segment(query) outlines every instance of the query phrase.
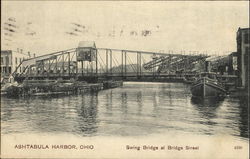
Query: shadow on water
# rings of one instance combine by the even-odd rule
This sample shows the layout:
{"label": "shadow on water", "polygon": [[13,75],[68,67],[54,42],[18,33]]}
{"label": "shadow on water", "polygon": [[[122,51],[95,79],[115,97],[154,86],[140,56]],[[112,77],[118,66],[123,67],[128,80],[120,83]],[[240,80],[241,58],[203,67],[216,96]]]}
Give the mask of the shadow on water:
{"label": "shadow on water", "polygon": [[239,108],[240,114],[240,121],[239,119],[240,123],[239,126],[240,132],[240,136],[244,137],[249,138],[249,119],[248,121],[249,113],[248,115],[249,111],[249,100],[247,96],[243,96],[245,97],[240,97],[240,98],[239,102],[240,101],[239,105],[240,104]]}
{"label": "shadow on water", "polygon": [[206,99],[193,97],[191,98],[191,102],[196,110],[199,112],[201,118],[202,119],[197,122],[203,125],[206,125],[208,129],[204,132],[205,134],[209,135],[213,135],[214,133],[214,125],[215,127],[218,123],[213,119],[217,118],[217,110],[220,106],[222,104],[222,100],[220,99],[221,100],[214,98],[204,98]]}
{"label": "shadow on water", "polygon": [[[216,116],[216,111],[218,107],[222,104],[223,100],[224,99],[212,98],[200,98],[192,97],[191,100],[191,102],[202,116],[203,117],[206,119],[208,119],[215,118]],[[206,123],[203,124],[214,125],[215,123],[210,121],[209,123],[209,121]]]}

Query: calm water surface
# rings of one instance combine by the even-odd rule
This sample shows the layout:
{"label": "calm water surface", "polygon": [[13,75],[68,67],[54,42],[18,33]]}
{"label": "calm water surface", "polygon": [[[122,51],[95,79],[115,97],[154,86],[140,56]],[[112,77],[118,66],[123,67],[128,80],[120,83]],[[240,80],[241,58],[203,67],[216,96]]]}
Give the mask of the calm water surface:
{"label": "calm water surface", "polygon": [[191,98],[191,94],[188,85],[172,83],[150,83],[128,82],[123,87],[102,91],[92,94],[66,96],[55,98],[25,98],[14,99],[3,97],[1,99],[1,125],[3,134],[26,133],[42,133],[51,134],[68,133],[83,136],[141,136],[155,134],[166,134],[170,132],[179,133],[190,133],[200,135],[228,135],[243,139],[248,140],[248,127],[247,106],[246,102],[237,98],[226,98],[222,101],[198,101]]}

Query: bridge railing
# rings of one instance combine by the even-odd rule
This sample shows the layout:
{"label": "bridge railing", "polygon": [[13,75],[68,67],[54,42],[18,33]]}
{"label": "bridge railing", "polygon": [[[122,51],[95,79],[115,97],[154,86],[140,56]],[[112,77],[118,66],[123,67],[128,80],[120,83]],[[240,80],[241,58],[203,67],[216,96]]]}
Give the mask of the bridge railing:
{"label": "bridge railing", "polygon": [[[36,74],[31,74],[30,73],[29,78],[55,78],[66,77],[70,78],[87,77],[95,77],[99,78],[112,77],[125,77],[123,78],[130,77],[179,77],[190,76],[194,76],[197,74],[193,73],[188,73],[184,74],[180,73],[176,74],[172,74],[164,73],[158,74],[151,72],[143,72],[140,74],[139,74],[132,72],[127,72],[126,74],[122,73],[85,73],[74,73],[62,74],[64,73],[58,74],[54,73]],[[24,74],[16,74],[15,78],[24,78],[28,76]]]}

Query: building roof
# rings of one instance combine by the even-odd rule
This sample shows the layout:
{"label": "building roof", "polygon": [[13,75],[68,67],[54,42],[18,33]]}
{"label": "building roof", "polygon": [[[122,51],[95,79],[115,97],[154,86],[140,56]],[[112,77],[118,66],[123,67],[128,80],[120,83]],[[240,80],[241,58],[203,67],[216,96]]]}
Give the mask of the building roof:
{"label": "building roof", "polygon": [[78,45],[78,47],[85,48],[96,48],[95,42],[93,41],[80,41]]}
{"label": "building roof", "polygon": [[13,51],[10,50],[1,50],[1,54],[6,54],[7,53],[9,54]]}
{"label": "building roof", "polygon": [[239,52],[232,52],[232,53],[228,55],[230,56],[234,56],[239,55]]}
{"label": "building roof", "polygon": [[238,31],[249,31],[250,29],[250,28],[240,28],[239,26]]}

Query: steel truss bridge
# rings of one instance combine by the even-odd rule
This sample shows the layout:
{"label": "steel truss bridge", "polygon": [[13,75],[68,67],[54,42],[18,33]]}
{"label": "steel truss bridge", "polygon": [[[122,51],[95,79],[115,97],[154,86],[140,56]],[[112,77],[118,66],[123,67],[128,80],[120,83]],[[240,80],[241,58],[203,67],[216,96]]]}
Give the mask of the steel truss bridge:
{"label": "steel truss bridge", "polygon": [[41,80],[52,79],[74,79],[91,82],[95,82],[99,80],[108,80],[112,79],[116,80],[139,81],[149,81],[160,80],[164,81],[169,80],[175,81],[181,79],[185,76],[194,76],[203,66],[205,59],[210,56],[202,54],[187,55],[179,53],[160,53],[143,51],[125,50],[102,48],[86,48],[83,49],[92,49],[95,53],[93,60],[78,60],[78,54],[79,48],[75,48],[56,52],[32,58],[24,60],[22,62],[16,69],[12,75],[17,82],[21,82],[26,79],[33,80],[37,79]]}

